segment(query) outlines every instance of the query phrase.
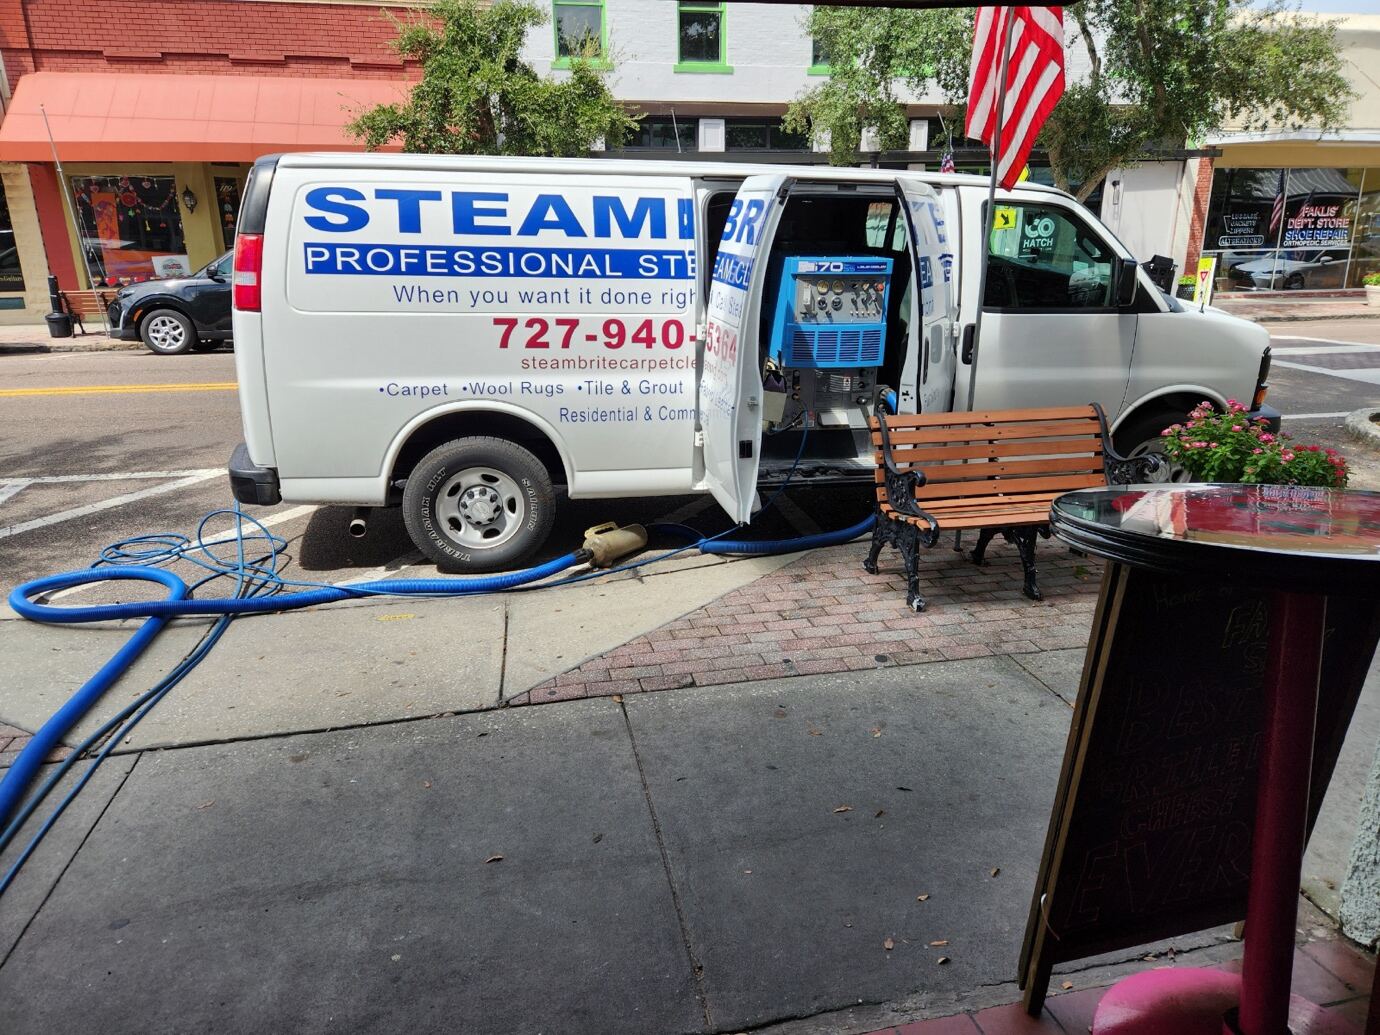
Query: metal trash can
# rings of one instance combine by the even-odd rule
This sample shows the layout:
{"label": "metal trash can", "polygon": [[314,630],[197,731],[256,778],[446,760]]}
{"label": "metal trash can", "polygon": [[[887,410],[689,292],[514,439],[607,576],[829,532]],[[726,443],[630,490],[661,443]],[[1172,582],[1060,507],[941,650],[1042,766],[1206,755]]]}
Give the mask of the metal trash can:
{"label": "metal trash can", "polygon": [[70,314],[57,312],[51,312],[45,316],[48,329],[51,338],[69,338],[73,336],[73,320]]}
{"label": "metal trash can", "polygon": [[1163,291],[1172,295],[1175,288],[1175,264],[1171,258],[1160,255],[1155,255],[1141,265],[1146,270],[1151,280]]}

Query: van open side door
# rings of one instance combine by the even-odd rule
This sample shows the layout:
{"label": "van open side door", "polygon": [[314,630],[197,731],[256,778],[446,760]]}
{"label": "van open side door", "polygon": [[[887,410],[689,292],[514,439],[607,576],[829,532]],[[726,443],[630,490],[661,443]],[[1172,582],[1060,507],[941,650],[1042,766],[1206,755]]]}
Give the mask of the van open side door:
{"label": "van open side door", "polygon": [[759,469],[762,428],[762,369],[758,338],[767,259],[789,190],[790,178],[777,175],[760,175],[747,178],[737,193],[724,226],[712,273],[698,394],[698,421],[703,440],[704,480],[711,494],[734,520],[742,524],[750,519]]}
{"label": "van open side door", "polygon": [[901,177],[897,181],[897,190],[907,225],[915,276],[908,323],[916,330],[915,347],[909,350],[902,372],[899,409],[903,412],[947,412],[952,404],[956,363],[953,332],[954,300],[952,289],[952,250],[949,246],[940,199],[932,188],[917,180]]}

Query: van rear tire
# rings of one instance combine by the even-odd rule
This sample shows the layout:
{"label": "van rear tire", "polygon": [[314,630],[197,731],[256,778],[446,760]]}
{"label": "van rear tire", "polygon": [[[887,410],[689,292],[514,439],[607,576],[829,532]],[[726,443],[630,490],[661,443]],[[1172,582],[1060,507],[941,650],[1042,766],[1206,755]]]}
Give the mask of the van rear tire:
{"label": "van rear tire", "polygon": [[405,525],[417,548],[445,572],[475,573],[516,568],[544,544],[554,523],[555,499],[551,479],[544,465],[527,449],[509,440],[477,436],[449,441],[427,453],[408,476],[402,503]]}

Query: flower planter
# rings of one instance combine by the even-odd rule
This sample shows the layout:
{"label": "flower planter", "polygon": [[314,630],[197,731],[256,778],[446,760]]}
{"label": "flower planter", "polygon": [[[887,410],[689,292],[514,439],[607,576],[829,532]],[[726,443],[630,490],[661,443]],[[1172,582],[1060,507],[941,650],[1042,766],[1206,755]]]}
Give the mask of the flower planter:
{"label": "flower planter", "polygon": [[1365,301],[1367,305],[1380,307],[1380,285],[1365,285]]}

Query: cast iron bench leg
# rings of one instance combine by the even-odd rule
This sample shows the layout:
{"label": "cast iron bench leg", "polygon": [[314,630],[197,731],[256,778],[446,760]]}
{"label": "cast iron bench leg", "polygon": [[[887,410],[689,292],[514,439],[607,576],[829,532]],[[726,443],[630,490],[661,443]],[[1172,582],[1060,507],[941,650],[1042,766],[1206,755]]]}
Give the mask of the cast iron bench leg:
{"label": "cast iron bench leg", "polygon": [[1040,602],[1043,598],[1037,583],[1037,573],[1034,559],[1037,530],[1032,527],[1011,530],[1002,534],[1017,547],[1024,570],[1024,582],[1023,593],[1030,599]]}
{"label": "cast iron bench leg", "polygon": [[974,564],[979,565],[985,564],[985,552],[992,539],[998,534],[998,530],[990,528],[979,529],[978,541],[971,554],[971,558]]}
{"label": "cast iron bench leg", "polygon": [[926,604],[919,591],[918,566],[920,543],[920,533],[918,527],[907,523],[899,531],[897,546],[903,556],[907,578],[907,604],[914,612],[922,612],[925,608]]}
{"label": "cast iron bench leg", "polygon": [[888,539],[884,530],[886,525],[890,523],[890,519],[884,515],[879,506],[876,511],[869,552],[863,564],[864,572],[874,575],[878,573],[878,559],[881,549]]}

